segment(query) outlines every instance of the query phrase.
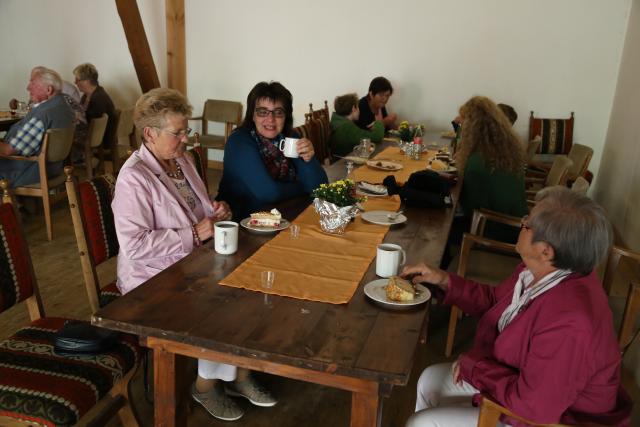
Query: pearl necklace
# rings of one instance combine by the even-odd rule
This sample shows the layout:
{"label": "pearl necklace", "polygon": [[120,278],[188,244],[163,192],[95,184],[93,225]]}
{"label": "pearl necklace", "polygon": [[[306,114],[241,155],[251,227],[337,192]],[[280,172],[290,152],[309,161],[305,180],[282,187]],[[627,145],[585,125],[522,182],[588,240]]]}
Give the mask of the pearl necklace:
{"label": "pearl necklace", "polygon": [[166,172],[167,176],[171,178],[178,179],[184,179],[184,175],[180,166],[176,160],[173,160],[176,167],[176,171],[174,172]]}

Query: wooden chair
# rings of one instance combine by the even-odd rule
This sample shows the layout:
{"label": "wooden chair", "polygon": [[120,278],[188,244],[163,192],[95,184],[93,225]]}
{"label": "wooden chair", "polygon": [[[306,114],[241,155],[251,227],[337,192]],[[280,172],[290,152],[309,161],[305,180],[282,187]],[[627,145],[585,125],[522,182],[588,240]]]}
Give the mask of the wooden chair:
{"label": "wooden chair", "polygon": [[[635,326],[637,318],[640,313],[640,283],[631,283],[629,289],[625,307],[623,320],[619,330],[618,338],[619,346],[624,358],[630,346],[640,342],[638,339],[638,333]],[[502,415],[512,418],[532,426],[541,427],[570,427],[563,424],[539,424],[515,415],[514,413],[485,396],[483,396],[480,406],[480,410],[477,427],[495,427]],[[622,383],[626,390],[634,387],[633,380],[633,373],[629,372],[624,366],[621,366],[621,373]],[[583,424],[583,426],[602,427],[606,427],[599,424],[593,423]]]}
{"label": "wooden chair", "polygon": [[48,177],[48,164],[54,162],[62,162],[69,156],[73,141],[74,125],[63,129],[50,129],[46,131],[40,153],[36,156],[25,157],[21,156],[9,156],[10,159],[37,162],[41,182],[13,188],[14,194],[27,197],[37,197],[42,198],[46,225],[47,237],[50,242],[52,238],[51,204],[64,196],[64,193],[59,193],[52,195],[51,191],[56,189],[64,184],[64,174],[61,170],[61,174],[53,177]]}
{"label": "wooden chair", "polygon": [[526,150],[526,163],[527,165],[531,165],[533,164],[535,155],[539,149],[539,148],[541,144],[541,140],[542,139],[538,138],[537,139],[531,140],[527,143]]}
{"label": "wooden chair", "polygon": [[66,187],[72,219],[78,247],[85,285],[92,312],[96,311],[121,295],[114,281],[101,288],[98,277],[96,267],[102,263],[116,256],[119,252],[119,248],[111,204],[115,188],[115,178],[111,175],[103,175],[78,184],[77,179],[73,175],[73,167],[68,166],[64,169],[66,176]]}
{"label": "wooden chair", "polygon": [[[568,172],[567,179],[569,184],[573,183],[578,177],[584,177],[587,172],[589,164],[593,154],[593,149],[585,145],[574,143],[568,153],[568,157],[572,162]],[[543,173],[548,173],[550,169],[551,165],[547,163],[536,163],[534,162],[531,169],[539,171]]]}
{"label": "wooden chair", "polygon": [[[521,260],[515,249],[515,245],[485,238],[483,235],[487,220],[520,228],[520,218],[510,216],[486,210],[475,210],[472,219],[470,233],[465,233],[463,239],[457,264],[457,274],[462,277],[491,285],[497,285],[507,278],[515,269]],[[451,309],[445,352],[446,357],[450,357],[453,351],[456,327],[461,310],[455,304]],[[451,264],[456,265],[455,257]]]}
{"label": "wooden chair", "polygon": [[538,153],[543,154],[567,154],[571,149],[573,142],[574,114],[572,111],[569,119],[538,118],[534,117],[534,113],[532,110],[530,115],[529,136],[529,140],[534,140],[538,136],[541,140],[541,144]]}
{"label": "wooden chair", "polygon": [[571,190],[574,191],[578,192],[579,194],[586,195],[589,189],[590,185],[589,181],[587,181],[584,177],[580,176],[578,176],[571,186]]}
{"label": "wooden chair", "polygon": [[527,187],[527,195],[532,199],[539,190],[545,187],[560,185],[565,187],[567,180],[568,172],[573,162],[566,156],[556,156],[551,167],[545,177],[537,177],[533,176],[529,173],[525,179],[525,183]]}
{"label": "wooden chair", "polygon": [[203,150],[203,149],[200,143],[200,135],[196,132],[193,137],[194,143],[192,148],[187,149],[187,153],[193,158],[198,174],[204,183],[208,193],[207,165],[207,150]]}
{"label": "wooden chair", "polygon": [[87,355],[67,357],[56,354],[53,350],[55,335],[69,319],[57,317],[45,317],[43,305],[28,248],[20,222],[8,191],[8,182],[4,179],[0,184],[3,194],[0,210],[0,232],[6,244],[0,246],[0,264],[9,268],[14,274],[0,276],[0,292],[3,296],[0,302],[0,313],[22,302],[26,302],[31,322],[0,344],[0,425],[7,426],[25,425],[70,426],[80,422],[84,425],[102,425],[117,412],[124,427],[134,427],[139,425],[130,403],[129,384],[137,369],[140,353],[135,337],[122,334],[113,348],[107,352],[92,356]]}
{"label": "wooden chair", "polygon": [[[243,108],[241,102],[209,99],[204,104],[202,116],[197,117],[193,117],[189,120],[200,120],[202,132],[200,136],[200,143],[204,149],[223,149],[233,129],[241,123],[242,119],[242,112]],[[209,133],[209,122],[216,122],[224,124],[224,134],[222,135]],[[193,139],[190,137],[190,143],[193,144]]]}
{"label": "wooden chair", "polygon": [[[87,180],[93,178],[94,171],[101,167],[104,169],[104,159],[102,155],[102,152],[98,153],[99,147],[101,147],[103,142],[105,132],[108,120],[108,115],[104,112],[100,118],[92,119],[89,125],[87,136],[85,143],[85,163]],[[99,154],[98,161],[94,163],[94,154]]]}
{"label": "wooden chair", "polygon": [[305,124],[294,129],[302,138],[306,138],[310,140],[314,146],[315,156],[320,163],[327,165],[330,163],[331,155],[329,146],[331,133],[330,118],[327,101],[324,101],[324,107],[314,111],[312,103],[309,104],[309,113],[305,113]]}

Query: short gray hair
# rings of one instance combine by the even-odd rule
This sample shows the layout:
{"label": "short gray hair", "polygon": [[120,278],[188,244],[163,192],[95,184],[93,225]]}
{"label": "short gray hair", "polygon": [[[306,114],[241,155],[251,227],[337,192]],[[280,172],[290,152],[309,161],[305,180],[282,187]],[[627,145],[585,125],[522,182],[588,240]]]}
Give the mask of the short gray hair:
{"label": "short gray hair", "polygon": [[53,87],[55,94],[60,93],[62,89],[63,85],[62,80],[59,74],[55,71],[51,69],[38,66],[40,67],[35,67],[32,71],[32,75],[37,76],[43,84],[48,85]]}
{"label": "short gray hair", "polygon": [[136,103],[134,110],[134,122],[137,129],[142,133],[145,127],[151,127],[162,128],[165,124],[165,119],[167,114],[177,114],[182,115],[187,118],[191,117],[192,107],[185,96],[177,90],[165,88],[157,88],[151,90],[140,97]]}
{"label": "short gray hair", "polygon": [[552,187],[547,189],[541,194],[528,222],[533,234],[532,241],[536,242],[540,241],[545,242],[553,247],[555,254],[553,265],[560,269],[566,269],[583,274],[588,274],[605,258],[612,243],[611,225],[606,216],[604,209],[589,198],[564,187]]}
{"label": "short gray hair", "polygon": [[80,80],[88,80],[92,85],[97,86],[98,84],[98,79],[99,75],[97,69],[93,64],[89,63],[84,63],[77,66],[73,71],[74,76]]}

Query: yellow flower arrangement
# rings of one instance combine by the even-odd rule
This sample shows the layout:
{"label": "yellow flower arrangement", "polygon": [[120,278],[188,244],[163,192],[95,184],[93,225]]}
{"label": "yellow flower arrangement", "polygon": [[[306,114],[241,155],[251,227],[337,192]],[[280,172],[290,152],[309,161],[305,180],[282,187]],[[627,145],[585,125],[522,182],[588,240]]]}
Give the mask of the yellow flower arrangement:
{"label": "yellow flower arrangement", "polygon": [[420,124],[411,124],[407,121],[402,121],[398,127],[398,132],[400,137],[402,141],[411,142],[413,141],[414,137],[418,136],[422,136],[424,132],[424,125]]}
{"label": "yellow flower arrangement", "polygon": [[354,181],[349,179],[345,179],[326,184],[322,184],[312,192],[312,196],[334,204],[340,207],[349,206],[366,200],[366,197],[356,197]]}

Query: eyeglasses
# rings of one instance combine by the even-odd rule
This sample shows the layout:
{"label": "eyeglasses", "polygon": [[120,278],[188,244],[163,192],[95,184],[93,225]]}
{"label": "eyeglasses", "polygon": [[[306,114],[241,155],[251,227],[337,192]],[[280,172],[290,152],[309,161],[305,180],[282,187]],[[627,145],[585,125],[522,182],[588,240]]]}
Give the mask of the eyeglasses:
{"label": "eyeglasses", "polygon": [[267,117],[271,114],[274,118],[279,119],[285,118],[286,114],[285,110],[281,108],[277,108],[273,110],[270,110],[266,108],[262,107],[255,108],[255,110],[256,116],[263,118]]}
{"label": "eyeglasses", "polygon": [[191,128],[186,128],[186,129],[175,132],[168,130],[160,128],[155,128],[162,132],[165,132],[169,134],[178,139],[183,139],[181,138],[187,137],[191,134],[192,130]]}
{"label": "eyeglasses", "polygon": [[520,227],[522,229],[531,230],[531,229],[530,225],[529,227],[527,222],[528,218],[528,215],[524,215],[521,220]]}

